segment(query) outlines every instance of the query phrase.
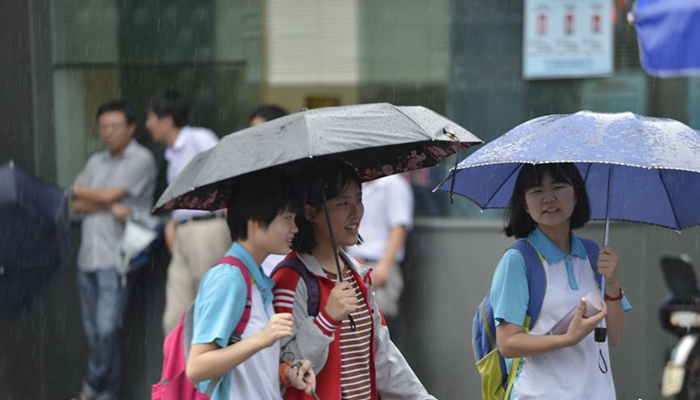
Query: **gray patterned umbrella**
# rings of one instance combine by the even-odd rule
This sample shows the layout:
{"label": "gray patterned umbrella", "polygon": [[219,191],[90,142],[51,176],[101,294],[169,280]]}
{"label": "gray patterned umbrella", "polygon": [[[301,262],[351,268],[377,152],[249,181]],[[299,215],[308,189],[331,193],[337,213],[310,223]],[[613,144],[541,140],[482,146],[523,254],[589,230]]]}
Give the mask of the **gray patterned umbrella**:
{"label": "gray patterned umbrella", "polygon": [[350,163],[358,172],[364,182],[380,177],[435,165],[445,158],[482,141],[461,126],[426,108],[418,106],[395,106],[385,103],[338,107],[332,107],[303,111],[228,135],[214,148],[195,157],[170,185],[157,202],[155,209],[188,209],[215,210],[224,208],[231,181],[238,176],[270,167],[280,167],[292,173],[308,160],[317,157],[327,157]]}

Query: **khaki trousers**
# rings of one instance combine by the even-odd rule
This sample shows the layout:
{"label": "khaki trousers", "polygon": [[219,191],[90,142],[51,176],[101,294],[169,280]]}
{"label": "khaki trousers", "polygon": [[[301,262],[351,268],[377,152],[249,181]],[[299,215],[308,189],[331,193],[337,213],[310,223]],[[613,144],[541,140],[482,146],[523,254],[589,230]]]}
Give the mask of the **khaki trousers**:
{"label": "khaki trousers", "polygon": [[167,275],[166,290],[166,304],[163,319],[163,327],[166,335],[175,327],[183,313],[195,299],[202,278],[211,266],[223,257],[232,244],[225,218],[214,218],[210,219],[189,221],[177,227],[173,252]]}

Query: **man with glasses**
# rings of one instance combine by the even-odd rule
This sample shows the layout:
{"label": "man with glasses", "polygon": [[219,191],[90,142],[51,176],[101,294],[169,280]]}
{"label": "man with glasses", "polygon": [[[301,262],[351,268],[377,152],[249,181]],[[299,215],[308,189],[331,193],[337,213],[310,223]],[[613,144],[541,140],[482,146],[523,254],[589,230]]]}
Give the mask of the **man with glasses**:
{"label": "man with glasses", "polygon": [[125,221],[132,211],[149,210],[152,205],[156,174],[156,167],[153,155],[133,139],[136,126],[134,111],[125,102],[117,100],[103,104],[98,108],[97,117],[100,138],[108,148],[91,156],[71,187],[73,210],[82,213],[81,243],[78,256],[78,285],[80,293],[82,320],[90,350],[87,373],[80,395],[80,400],[105,399],[115,399],[119,398],[120,364],[118,340],[122,317],[130,287],[122,284],[122,278],[116,268],[119,258],[118,245],[123,234]]}

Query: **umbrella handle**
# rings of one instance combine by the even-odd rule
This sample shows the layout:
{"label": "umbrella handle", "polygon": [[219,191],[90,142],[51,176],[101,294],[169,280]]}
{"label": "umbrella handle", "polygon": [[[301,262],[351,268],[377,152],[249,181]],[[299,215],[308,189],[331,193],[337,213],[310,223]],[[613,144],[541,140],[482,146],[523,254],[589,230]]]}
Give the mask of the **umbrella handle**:
{"label": "umbrella handle", "polygon": [[[333,228],[331,223],[329,210],[328,208],[325,190],[321,190],[324,213],[326,218],[326,222],[329,229],[329,233],[331,244],[333,248],[333,252],[338,274],[338,278],[339,282],[343,282],[342,270],[340,264],[338,252],[338,247],[335,238]],[[351,331],[356,331],[356,325],[352,315],[348,315]]]}

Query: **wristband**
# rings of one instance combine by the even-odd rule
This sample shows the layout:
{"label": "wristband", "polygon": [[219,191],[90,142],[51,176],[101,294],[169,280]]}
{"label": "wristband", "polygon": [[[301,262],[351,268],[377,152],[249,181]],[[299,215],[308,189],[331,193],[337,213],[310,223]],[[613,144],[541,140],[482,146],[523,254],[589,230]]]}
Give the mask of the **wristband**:
{"label": "wristband", "polygon": [[604,296],[605,301],[617,301],[621,300],[624,296],[624,292],[621,286],[619,289],[619,295],[614,297],[609,296],[607,293]]}
{"label": "wristband", "polygon": [[281,363],[280,370],[280,381],[287,387],[292,387],[292,383],[289,379],[287,372],[287,371],[289,367],[289,362],[284,361],[286,362]]}

